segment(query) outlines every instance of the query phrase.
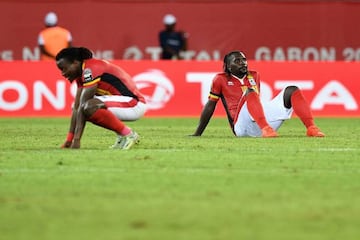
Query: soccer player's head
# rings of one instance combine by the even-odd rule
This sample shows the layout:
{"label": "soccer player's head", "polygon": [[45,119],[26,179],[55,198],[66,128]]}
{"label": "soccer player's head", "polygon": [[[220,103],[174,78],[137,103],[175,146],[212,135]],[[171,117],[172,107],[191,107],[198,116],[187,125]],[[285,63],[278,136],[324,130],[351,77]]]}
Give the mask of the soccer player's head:
{"label": "soccer player's head", "polygon": [[83,61],[87,59],[91,59],[93,56],[92,52],[88,49],[83,47],[68,47],[70,48],[65,48],[60,51],[56,56],[56,62],[57,66],[61,71],[62,75],[66,78],[71,82],[80,77],[82,73],[82,65]]}
{"label": "soccer player's head", "polygon": [[244,53],[240,51],[231,51],[224,56],[223,63],[223,71],[228,74],[232,74],[237,76],[238,77],[243,77],[247,72],[247,62],[246,57]]}
{"label": "soccer player's head", "polygon": [[65,48],[60,51],[56,56],[56,61],[60,60],[61,59],[65,59],[69,61],[69,62],[73,62],[76,60],[81,61],[92,58],[93,57],[93,53],[88,49],[84,47],[68,47],[70,48]]}

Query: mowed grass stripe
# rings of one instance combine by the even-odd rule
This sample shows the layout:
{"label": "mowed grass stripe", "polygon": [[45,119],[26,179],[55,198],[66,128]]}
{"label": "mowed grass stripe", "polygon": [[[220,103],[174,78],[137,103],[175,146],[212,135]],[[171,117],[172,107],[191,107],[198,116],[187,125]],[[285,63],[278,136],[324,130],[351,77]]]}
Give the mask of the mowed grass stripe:
{"label": "mowed grass stripe", "polygon": [[280,137],[275,139],[247,138],[235,138],[230,131],[226,118],[213,118],[203,136],[199,138],[189,137],[198,123],[198,118],[146,118],[128,124],[141,134],[141,143],[128,151],[115,151],[107,148],[115,141],[115,135],[111,132],[90,124],[86,126],[80,150],[59,149],[65,138],[68,127],[68,119],[45,118],[4,119],[0,121],[0,239],[73,240],[84,239],[129,240],[133,239],[160,240],[164,239],[181,240],[185,239],[206,240],[234,239],[257,240],[323,240],[336,239],[357,240],[360,235],[358,224],[360,220],[360,172],[359,140],[360,120],[356,118],[320,118],[315,121],[328,136],[320,139],[306,137],[304,128],[298,119],[294,118],[286,122],[279,132]]}

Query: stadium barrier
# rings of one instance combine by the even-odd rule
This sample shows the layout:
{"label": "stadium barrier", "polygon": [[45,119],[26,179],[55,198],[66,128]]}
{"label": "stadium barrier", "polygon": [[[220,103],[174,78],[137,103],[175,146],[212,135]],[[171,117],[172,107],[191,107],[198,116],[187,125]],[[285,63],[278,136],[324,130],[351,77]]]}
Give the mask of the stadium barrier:
{"label": "stadium barrier", "polygon": [[[249,68],[259,71],[262,80],[261,89],[261,98],[270,99],[274,96],[283,88],[288,85],[296,85],[303,89],[315,117],[360,117],[359,103],[360,99],[359,91],[360,87],[360,62],[265,62],[249,61]],[[143,60],[139,61],[119,60],[112,61],[123,68],[133,77],[141,91],[146,97],[148,104],[148,110],[145,116],[154,117],[178,117],[199,116],[203,106],[207,99],[213,76],[222,70],[222,61],[159,61]],[[76,87],[63,78],[54,62],[0,61],[0,117],[56,117],[69,116],[74,98]],[[226,116],[223,107],[218,104],[215,116]]]}
{"label": "stadium barrier", "polygon": [[[44,16],[49,11],[55,11],[59,18],[59,25],[70,30],[73,36],[73,46],[83,46],[90,47],[98,58],[107,59],[156,60],[160,59],[161,48],[159,48],[158,35],[159,31],[164,29],[163,18],[166,13],[173,13],[177,19],[176,30],[187,31],[189,46],[183,57],[188,60],[221,60],[226,53],[236,49],[245,51],[247,59],[262,61],[360,61],[360,35],[354,24],[359,20],[360,2],[356,0],[196,0],[64,0],[44,0],[8,1],[0,0],[0,28],[4,37],[0,37],[0,60],[39,60],[40,51],[37,45],[37,35],[44,26]],[[85,16],[97,16],[101,13],[101,17],[79,17],[79,9],[83,10]]]}

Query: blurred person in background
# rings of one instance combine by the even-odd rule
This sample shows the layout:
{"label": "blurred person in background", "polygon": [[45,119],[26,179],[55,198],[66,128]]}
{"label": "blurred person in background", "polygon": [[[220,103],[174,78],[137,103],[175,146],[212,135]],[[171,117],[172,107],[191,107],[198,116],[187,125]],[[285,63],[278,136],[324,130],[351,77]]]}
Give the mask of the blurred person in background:
{"label": "blurred person in background", "polygon": [[217,103],[220,99],[226,111],[230,126],[235,136],[240,137],[278,137],[277,131],[285,120],[290,119],[293,112],[297,115],[304,125],[306,129],[306,136],[311,137],[324,137],[325,135],[315,124],[309,105],[303,95],[302,90],[295,86],[287,86],[277,95],[271,101],[260,101],[260,76],[257,71],[249,70],[247,60],[244,53],[240,51],[233,51],[225,55],[223,62],[223,72],[216,74],[213,80],[208,99],[202,111],[199,123],[197,128],[192,136],[201,136],[214,112]]}
{"label": "blurred person in background", "polygon": [[45,25],[45,29],[40,32],[38,36],[38,45],[40,49],[40,60],[54,60],[56,55],[61,49],[69,47],[72,45],[72,36],[69,30],[59,26],[57,26],[58,22],[58,16],[53,12],[49,12],[45,17],[44,21]]}
{"label": "blurred person in background", "polygon": [[174,59],[183,59],[180,55],[181,50],[182,51],[186,51],[188,46],[187,47],[187,42],[188,34],[185,32],[181,31],[177,31],[175,30],[176,22],[176,18],[174,15],[170,14],[166,14],[163,19],[163,23],[165,27],[165,29],[159,32],[159,40],[160,46],[162,50],[161,59],[167,59],[165,60]]}
{"label": "blurred person in background", "polygon": [[124,121],[134,121],[140,119],[144,114],[146,110],[146,104],[145,99],[128,73],[118,66],[114,64],[104,60],[93,58],[93,54],[89,49],[82,47],[69,47],[61,50],[56,56],[56,63],[63,76],[71,83],[76,82],[77,86],[77,90],[71,116],[70,126],[67,137],[62,147],[65,148],[80,148],[80,141],[87,121],[114,132],[118,135],[112,148],[125,150],[129,149],[140,140],[138,134],[125,124]]}

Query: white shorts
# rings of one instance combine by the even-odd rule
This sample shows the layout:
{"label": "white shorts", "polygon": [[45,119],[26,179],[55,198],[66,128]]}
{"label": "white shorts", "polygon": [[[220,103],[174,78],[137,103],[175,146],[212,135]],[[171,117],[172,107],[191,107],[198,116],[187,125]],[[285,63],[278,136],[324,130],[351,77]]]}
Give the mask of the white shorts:
{"label": "white shorts", "polygon": [[[270,126],[275,130],[278,130],[284,121],[285,120],[290,119],[293,112],[293,108],[288,109],[284,105],[283,97],[285,89],[283,89],[280,93],[271,100],[266,102],[261,102],[264,110],[265,117]],[[246,102],[240,111],[237,122],[234,123],[234,131],[236,136],[241,137],[245,136],[256,137],[260,137],[262,133],[261,130],[250,114],[247,107],[247,103]]]}
{"label": "white shorts", "polygon": [[117,118],[123,121],[134,121],[139,119],[140,118],[145,114],[146,110],[146,104],[142,102],[138,101],[132,97],[124,96],[104,95],[106,96],[96,96],[94,97],[98,99],[105,103],[106,106],[108,110],[112,112]]}

